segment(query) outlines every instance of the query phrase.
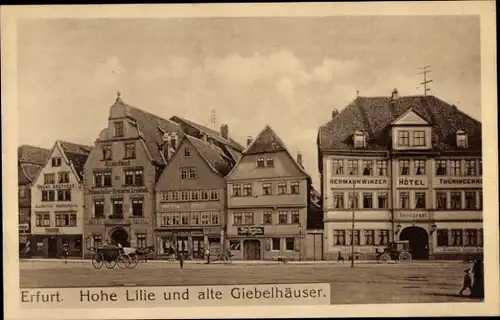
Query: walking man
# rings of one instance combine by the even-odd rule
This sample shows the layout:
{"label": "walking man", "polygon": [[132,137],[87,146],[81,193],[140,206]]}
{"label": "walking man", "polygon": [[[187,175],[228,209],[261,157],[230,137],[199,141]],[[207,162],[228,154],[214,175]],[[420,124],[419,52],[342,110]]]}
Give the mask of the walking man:
{"label": "walking man", "polygon": [[210,264],[210,252],[209,248],[206,248],[205,250],[205,254],[207,258],[207,264]]}
{"label": "walking man", "polygon": [[180,268],[183,269],[184,260],[184,256],[182,252],[179,254],[179,256]]}
{"label": "walking man", "polygon": [[459,295],[462,296],[464,291],[467,289],[469,289],[469,293],[472,294],[472,281],[468,271],[471,269],[468,269],[464,270],[465,274],[464,276],[462,289],[460,290]]}

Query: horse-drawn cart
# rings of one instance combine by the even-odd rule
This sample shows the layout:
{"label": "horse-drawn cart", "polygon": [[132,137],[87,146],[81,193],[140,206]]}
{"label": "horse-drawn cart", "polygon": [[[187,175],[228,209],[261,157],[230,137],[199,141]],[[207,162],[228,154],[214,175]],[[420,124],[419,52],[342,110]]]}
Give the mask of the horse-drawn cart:
{"label": "horse-drawn cart", "polygon": [[388,262],[392,260],[396,262],[402,260],[411,260],[412,257],[409,240],[402,240],[393,242],[386,248],[380,253],[377,248],[376,252],[378,253],[377,260],[380,262]]}
{"label": "horse-drawn cart", "polygon": [[92,257],[92,264],[95,269],[100,269],[104,264],[108,269],[112,269],[118,265],[118,267],[131,269],[136,267],[138,263],[139,258],[138,249],[130,248],[122,248],[115,246],[104,246],[106,247],[93,248],[94,253]]}

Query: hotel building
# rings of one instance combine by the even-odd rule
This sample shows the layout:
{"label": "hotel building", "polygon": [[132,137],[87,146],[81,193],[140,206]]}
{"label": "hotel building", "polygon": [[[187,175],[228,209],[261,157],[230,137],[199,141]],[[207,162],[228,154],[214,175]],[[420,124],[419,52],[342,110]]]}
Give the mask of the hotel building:
{"label": "hotel building", "polygon": [[31,188],[31,255],[36,257],[53,258],[63,257],[66,249],[70,257],[82,257],[83,253],[82,241],[83,237],[83,218],[84,214],[83,199],[83,168],[92,147],[57,140],[47,160],[33,181]]}
{"label": "hotel building", "polygon": [[[351,241],[354,241],[356,257],[360,259],[376,258],[375,251],[384,249],[392,241],[409,240],[413,259],[449,259],[481,256],[483,251],[482,218],[482,191],[481,124],[453,106],[433,96],[412,96],[400,97],[395,89],[390,97],[358,97],[339,113],[334,111],[330,121],[319,129],[318,146],[325,229],[325,258],[336,259],[339,253],[346,257],[351,253]],[[352,220],[356,224],[352,233]]]}
{"label": "hotel building", "polygon": [[119,95],[111,107],[108,122],[108,127],[101,131],[93,149],[89,156],[85,166],[84,174],[86,183],[85,188],[85,216],[84,220],[85,246],[87,254],[92,247],[97,247],[107,244],[119,244],[123,246],[144,247],[156,244],[153,234],[154,222],[154,190],[156,182],[176,148],[183,135],[180,126],[176,123],[162,118],[126,104]]}

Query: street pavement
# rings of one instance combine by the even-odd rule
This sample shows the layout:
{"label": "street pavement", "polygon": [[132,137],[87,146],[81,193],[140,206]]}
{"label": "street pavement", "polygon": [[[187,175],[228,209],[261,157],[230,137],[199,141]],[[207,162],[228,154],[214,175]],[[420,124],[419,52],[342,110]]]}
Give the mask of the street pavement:
{"label": "street pavement", "polygon": [[278,284],[303,283],[331,283],[331,300],[333,304],[372,303],[421,303],[478,301],[457,295],[461,287],[464,269],[471,268],[471,264],[466,264],[459,261],[406,261],[398,263],[381,264],[371,261],[356,262],[353,269],[349,263],[323,262],[309,262],[280,264],[275,262],[257,262],[235,261],[229,264],[206,264],[187,261],[181,271],[178,262],[152,261],[141,263],[134,269],[122,269],[117,267],[110,269],[103,268],[95,270],[89,260],[71,260],[66,263],[62,260],[26,260],[20,262],[20,288],[135,286],[184,286],[209,285]]}

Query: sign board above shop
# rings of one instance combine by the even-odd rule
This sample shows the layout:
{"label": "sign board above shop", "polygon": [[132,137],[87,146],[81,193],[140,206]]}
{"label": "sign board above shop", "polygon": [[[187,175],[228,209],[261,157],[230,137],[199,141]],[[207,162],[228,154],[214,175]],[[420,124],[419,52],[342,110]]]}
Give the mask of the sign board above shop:
{"label": "sign board above shop", "polygon": [[430,217],[429,212],[423,211],[425,212],[419,211],[417,212],[396,212],[396,219],[399,220],[409,220],[413,221],[424,220],[429,220]]}
{"label": "sign board above shop", "polygon": [[105,161],[105,166],[111,167],[118,166],[129,166],[131,165],[131,161],[129,160],[119,160],[117,161]]}
{"label": "sign board above shop", "polygon": [[483,182],[483,178],[474,178],[470,177],[472,178],[435,178],[433,182],[434,187],[453,188],[481,187]]}
{"label": "sign board above shop", "polygon": [[427,177],[418,177],[420,178],[412,177],[403,177],[405,178],[398,177],[397,180],[397,187],[400,188],[415,188],[413,187],[420,188],[424,188],[428,186],[428,181]]}
{"label": "sign board above shop", "polygon": [[113,194],[111,195],[124,194],[149,193],[149,191],[147,187],[130,187],[126,188],[100,188],[90,189],[89,192],[92,195],[104,195]]}
{"label": "sign board above shop", "polygon": [[75,189],[75,188],[80,185],[77,185],[73,183],[67,183],[63,184],[51,184],[37,185],[37,188],[40,190],[62,190]]}
{"label": "sign board above shop", "polygon": [[381,188],[388,187],[388,179],[380,177],[381,178],[357,178],[357,179],[349,177],[350,178],[344,178],[336,177],[330,179],[330,184],[334,187],[345,187],[352,188],[353,186],[361,188],[373,187],[374,188]]}
{"label": "sign board above shop", "polygon": [[238,227],[238,235],[245,235],[250,236],[263,235],[264,233],[264,227]]}

